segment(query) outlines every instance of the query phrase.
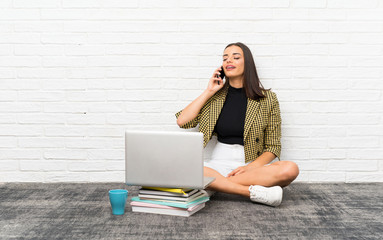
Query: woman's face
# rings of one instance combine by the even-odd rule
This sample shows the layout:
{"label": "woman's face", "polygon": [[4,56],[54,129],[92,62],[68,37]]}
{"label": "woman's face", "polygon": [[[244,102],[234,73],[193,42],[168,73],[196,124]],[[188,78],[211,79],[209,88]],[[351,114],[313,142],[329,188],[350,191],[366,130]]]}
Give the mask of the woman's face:
{"label": "woman's face", "polygon": [[244,58],[242,49],[239,47],[234,45],[225,49],[223,56],[223,66],[225,74],[228,78],[233,78],[242,76],[244,72]]}

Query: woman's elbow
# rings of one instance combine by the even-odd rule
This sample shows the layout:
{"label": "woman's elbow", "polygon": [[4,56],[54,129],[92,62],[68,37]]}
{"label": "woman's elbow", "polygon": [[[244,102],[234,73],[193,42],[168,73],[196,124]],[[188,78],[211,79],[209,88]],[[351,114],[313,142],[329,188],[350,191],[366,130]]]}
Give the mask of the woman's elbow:
{"label": "woman's elbow", "polygon": [[182,127],[184,123],[179,119],[181,118],[177,118],[177,122],[176,120],[178,126],[181,127]]}

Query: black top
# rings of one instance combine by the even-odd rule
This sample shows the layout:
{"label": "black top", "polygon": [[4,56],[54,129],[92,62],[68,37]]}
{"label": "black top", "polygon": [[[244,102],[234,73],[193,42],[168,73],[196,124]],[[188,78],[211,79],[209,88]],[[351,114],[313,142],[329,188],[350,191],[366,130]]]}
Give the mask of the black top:
{"label": "black top", "polygon": [[244,127],[247,105],[247,99],[244,88],[235,88],[229,85],[229,87],[225,102],[222,109],[216,124],[214,130],[217,134],[219,142],[230,144],[239,144],[244,145],[243,137],[244,131]]}

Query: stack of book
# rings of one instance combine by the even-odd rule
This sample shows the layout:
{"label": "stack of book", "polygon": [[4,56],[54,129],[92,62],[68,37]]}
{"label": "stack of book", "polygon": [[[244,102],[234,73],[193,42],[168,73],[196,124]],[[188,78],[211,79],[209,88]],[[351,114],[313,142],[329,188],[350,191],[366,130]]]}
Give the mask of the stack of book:
{"label": "stack of book", "polygon": [[139,197],[133,197],[130,204],[133,212],[139,212],[160,214],[180,216],[188,217],[202,209],[205,205],[205,202],[209,201],[209,198],[205,191],[196,189],[172,188],[143,187],[142,187],[139,190]]}

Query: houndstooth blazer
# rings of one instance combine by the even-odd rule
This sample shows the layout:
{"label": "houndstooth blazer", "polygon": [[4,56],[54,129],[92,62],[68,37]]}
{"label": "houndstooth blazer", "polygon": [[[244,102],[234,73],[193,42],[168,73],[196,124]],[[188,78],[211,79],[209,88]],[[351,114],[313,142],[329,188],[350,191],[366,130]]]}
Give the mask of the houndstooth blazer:
{"label": "houndstooth blazer", "polygon": [[[252,162],[264,152],[273,152],[280,160],[281,146],[281,121],[279,103],[276,94],[270,91],[264,91],[266,97],[258,100],[253,100],[248,98],[244,129],[244,140],[245,162]],[[196,127],[199,123],[199,131],[203,133],[204,139],[204,148],[213,136],[214,135],[218,135],[213,131],[224,104],[228,90],[228,86],[223,88],[213,95],[204,105],[201,109],[197,117],[180,127],[186,129]],[[176,118],[178,118],[182,111],[182,110],[175,114]]]}

